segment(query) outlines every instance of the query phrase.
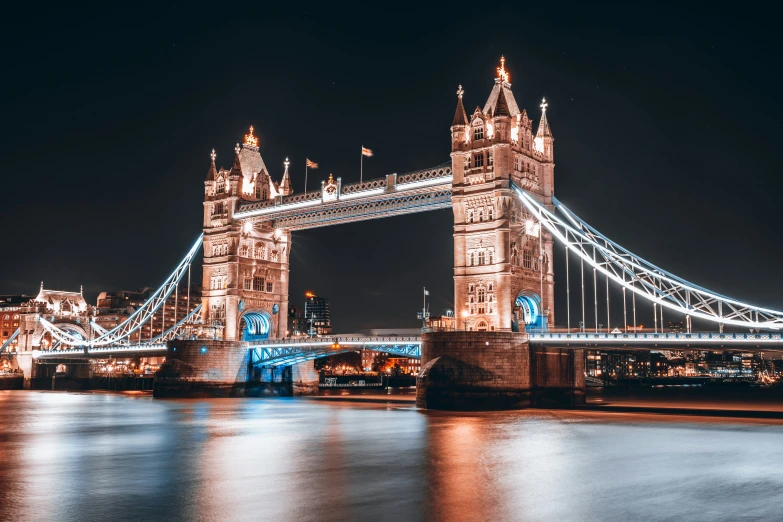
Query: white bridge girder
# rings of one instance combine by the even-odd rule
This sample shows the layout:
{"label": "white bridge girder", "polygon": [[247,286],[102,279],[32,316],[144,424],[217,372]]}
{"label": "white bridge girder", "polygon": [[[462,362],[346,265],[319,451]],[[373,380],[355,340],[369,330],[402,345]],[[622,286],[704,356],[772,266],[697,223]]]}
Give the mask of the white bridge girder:
{"label": "white bridge girder", "polygon": [[400,175],[392,174],[386,177],[342,186],[338,178],[335,194],[331,196],[324,190],[292,195],[269,201],[243,203],[233,217],[240,220],[271,222],[273,227],[290,230],[302,230],[349,222],[353,222],[440,209],[451,208],[452,176],[450,163],[433,168]]}

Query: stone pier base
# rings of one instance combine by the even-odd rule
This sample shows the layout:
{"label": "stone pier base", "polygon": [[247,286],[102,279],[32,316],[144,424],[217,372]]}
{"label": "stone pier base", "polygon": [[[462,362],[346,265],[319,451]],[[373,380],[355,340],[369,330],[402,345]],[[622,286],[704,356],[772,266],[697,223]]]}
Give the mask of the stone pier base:
{"label": "stone pier base", "polygon": [[457,410],[474,410],[569,407],[584,404],[585,398],[583,351],[530,346],[525,333],[497,332],[433,332],[422,334],[422,370],[417,381],[417,406],[430,409]]}
{"label": "stone pier base", "polygon": [[309,395],[318,391],[318,376],[311,361],[288,367],[268,368],[255,368],[251,363],[250,354],[247,343],[238,341],[206,340],[176,340],[168,343],[166,361],[156,375],[153,396],[159,398],[244,397]]}

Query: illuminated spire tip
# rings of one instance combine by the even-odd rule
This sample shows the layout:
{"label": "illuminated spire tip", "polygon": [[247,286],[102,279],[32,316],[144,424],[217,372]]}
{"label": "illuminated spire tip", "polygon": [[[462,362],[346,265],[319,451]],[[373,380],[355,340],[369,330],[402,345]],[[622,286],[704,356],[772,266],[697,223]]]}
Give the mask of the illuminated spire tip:
{"label": "illuminated spire tip", "polygon": [[504,56],[501,56],[501,63],[500,67],[497,68],[498,78],[499,79],[500,79],[504,82],[509,83],[509,75],[504,66],[505,62],[505,60]]}
{"label": "illuminated spire tip", "polygon": [[244,144],[247,145],[255,147],[259,146],[258,145],[258,139],[254,134],[254,127],[251,125],[249,129],[249,134],[246,134],[244,138]]}

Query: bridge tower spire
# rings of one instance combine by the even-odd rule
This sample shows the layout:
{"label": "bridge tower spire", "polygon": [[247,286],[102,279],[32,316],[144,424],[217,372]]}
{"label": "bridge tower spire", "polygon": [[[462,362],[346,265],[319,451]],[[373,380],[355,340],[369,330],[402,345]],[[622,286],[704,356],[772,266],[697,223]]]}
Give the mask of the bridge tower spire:
{"label": "bridge tower spire", "polygon": [[[531,121],[518,106],[511,88],[510,77],[505,58],[501,57],[494,85],[483,108],[477,107],[469,119],[464,113],[462,102],[463,90],[459,89],[457,110],[451,126],[453,187],[455,310],[460,328],[482,331],[518,331],[531,328],[545,328],[553,323],[552,304],[553,300],[552,239],[524,210],[510,190],[513,183],[538,196],[547,204],[551,204],[553,173],[551,137],[541,136],[548,153],[539,152],[535,145]],[[545,121],[543,133],[550,128]]]}

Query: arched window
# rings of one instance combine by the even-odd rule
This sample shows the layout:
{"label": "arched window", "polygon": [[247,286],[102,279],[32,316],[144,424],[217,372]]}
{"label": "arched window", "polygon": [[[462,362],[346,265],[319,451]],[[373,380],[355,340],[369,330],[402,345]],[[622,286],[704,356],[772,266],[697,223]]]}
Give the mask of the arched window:
{"label": "arched window", "polygon": [[492,206],[491,205],[488,209],[488,220],[490,220],[490,221],[494,219],[494,210]]}
{"label": "arched window", "polygon": [[467,213],[467,220],[466,218],[467,223],[472,223],[473,221],[473,212],[472,210],[468,210]]}
{"label": "arched window", "polygon": [[217,185],[216,192],[217,194],[221,194],[225,193],[225,184],[222,178],[218,180]]}
{"label": "arched window", "polygon": [[484,265],[485,263],[485,253],[483,250],[478,252],[478,265]]}
{"label": "arched window", "polygon": [[484,303],[486,299],[486,292],[484,288],[480,287],[478,290],[478,302],[480,303]]}
{"label": "arched window", "polygon": [[488,264],[493,264],[494,262],[494,252],[493,250],[489,250],[488,253]]}
{"label": "arched window", "polygon": [[471,256],[471,260],[469,264],[469,266],[475,265],[476,263],[475,252],[472,252],[470,256]]}
{"label": "arched window", "polygon": [[476,140],[480,140],[484,139],[484,130],[483,126],[478,126],[474,128],[473,139]]}
{"label": "arched window", "polygon": [[488,286],[488,291],[493,291],[494,285],[493,287],[493,283],[489,283]]}
{"label": "arched window", "polygon": [[483,220],[483,212],[482,210],[478,210],[478,217],[477,221],[480,222],[484,221]]}
{"label": "arched window", "polygon": [[487,331],[487,323],[483,321],[481,321],[477,324],[476,329],[476,330],[482,332]]}

